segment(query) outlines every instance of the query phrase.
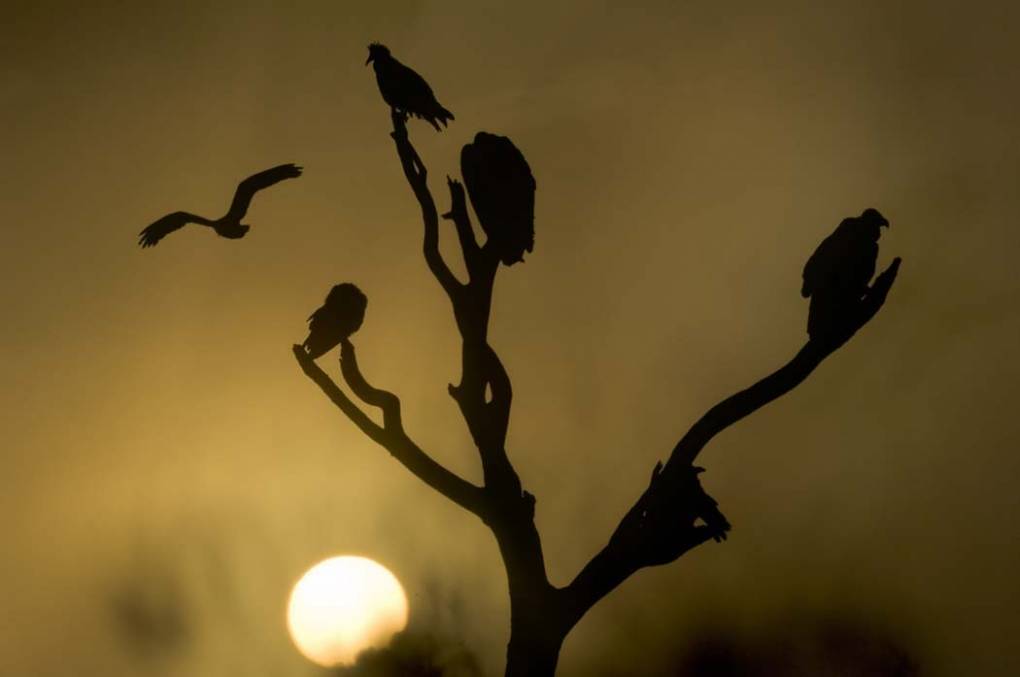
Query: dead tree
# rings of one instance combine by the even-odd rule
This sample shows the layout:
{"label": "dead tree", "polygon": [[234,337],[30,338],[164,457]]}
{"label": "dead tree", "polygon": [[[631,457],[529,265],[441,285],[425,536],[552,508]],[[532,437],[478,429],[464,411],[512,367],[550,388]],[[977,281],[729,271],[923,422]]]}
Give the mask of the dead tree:
{"label": "dead tree", "polygon": [[493,287],[500,260],[490,240],[479,245],[468,215],[464,189],[458,181],[447,179],[452,207],[442,216],[454,224],[469,278],[461,283],[444,261],[439,248],[439,213],[427,183],[427,170],[408,138],[405,118],[393,112],[393,138],[404,174],[421,208],[424,229],[423,252],[428,267],[449,298],[462,342],[462,373],[460,383],[448,389],[460,410],[479,453],[483,474],[483,485],[472,484],[443,466],[414,442],[401,425],[401,401],[391,392],[371,386],[358,367],[354,345],[348,338],[341,342],[341,374],[356,399],[381,410],[383,425],[376,424],[297,344],[293,351],[302,369],[352,422],[427,485],[482,520],[495,536],[507,574],[511,613],[505,675],[509,677],[548,677],[555,673],[560,648],[567,634],[591,607],[635,572],[645,567],[670,563],[704,542],[723,539],[730,526],[700,484],[695,459],[716,434],[793,389],[878,312],[897,274],[900,259],[879,275],[860,302],[847,308],[841,330],[822,339],[809,339],[790,361],[756,383],[711,407],[681,438],[664,464],[656,464],[650,480],[607,541],[568,585],[559,588],[548,581],[540,536],[534,521],[536,498],[524,488],[505,447],[512,397],[511,381],[503,364],[487,338]]}

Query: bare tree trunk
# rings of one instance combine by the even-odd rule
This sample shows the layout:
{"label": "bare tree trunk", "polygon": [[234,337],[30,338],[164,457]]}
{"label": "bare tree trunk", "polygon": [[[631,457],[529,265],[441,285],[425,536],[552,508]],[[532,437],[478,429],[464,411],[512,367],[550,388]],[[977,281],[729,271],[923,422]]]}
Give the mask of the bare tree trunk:
{"label": "bare tree trunk", "polygon": [[454,223],[468,273],[468,282],[461,282],[450,270],[439,251],[439,216],[427,182],[427,170],[408,138],[405,118],[394,110],[392,135],[405,176],[421,208],[424,229],[423,252],[427,265],[450,300],[462,343],[462,371],[460,383],[447,388],[460,410],[478,450],[484,478],[482,486],[472,484],[441,465],[413,442],[403,429],[397,395],[371,386],[359,370],[353,344],[346,338],[341,344],[341,373],[352,392],[361,402],[382,409],[383,425],[378,425],[296,344],[294,353],[303,370],[354,424],[430,487],[481,519],[495,535],[506,570],[511,610],[506,677],[553,677],[564,638],[589,609],[639,569],[669,563],[708,540],[723,541],[730,526],[712,498],[702,489],[693,461],[716,434],[796,387],[824,360],[870,320],[882,306],[899,270],[899,259],[877,277],[867,295],[857,305],[846,310],[845,330],[824,340],[810,339],[786,365],[709,409],[678,442],[666,462],[657,464],[645,489],[620,522],[606,544],[564,589],[552,586],[547,578],[539,532],[534,523],[535,497],[524,489],[505,448],[512,396],[510,378],[487,337],[493,287],[500,260],[490,241],[480,247],[468,217],[463,186],[448,178],[452,209],[442,217]]}
{"label": "bare tree trunk", "polygon": [[507,650],[505,677],[553,677],[556,671],[560,649],[565,636],[536,636],[533,629],[524,627],[524,622],[515,624],[511,622],[511,635]]}
{"label": "bare tree trunk", "polygon": [[555,673],[561,647],[573,624],[567,612],[567,599],[562,589],[555,588],[543,579],[527,581],[511,566],[507,567],[511,606],[510,635],[507,647],[505,677],[552,677]]}

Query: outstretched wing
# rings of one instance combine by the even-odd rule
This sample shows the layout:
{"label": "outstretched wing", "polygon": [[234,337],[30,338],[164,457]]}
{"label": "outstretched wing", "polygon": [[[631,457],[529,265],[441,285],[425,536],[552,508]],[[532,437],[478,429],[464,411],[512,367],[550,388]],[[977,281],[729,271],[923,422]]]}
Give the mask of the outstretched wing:
{"label": "outstretched wing", "polygon": [[145,228],[139,234],[139,245],[143,248],[155,246],[160,240],[170,233],[179,229],[189,223],[198,223],[204,225],[211,225],[210,221],[197,215],[182,211],[179,211],[166,215]]}
{"label": "outstretched wing", "polygon": [[234,221],[239,221],[246,214],[252,198],[256,192],[286,179],[299,177],[303,169],[291,163],[277,166],[250,176],[242,181],[238,186],[229,210],[225,218]]}

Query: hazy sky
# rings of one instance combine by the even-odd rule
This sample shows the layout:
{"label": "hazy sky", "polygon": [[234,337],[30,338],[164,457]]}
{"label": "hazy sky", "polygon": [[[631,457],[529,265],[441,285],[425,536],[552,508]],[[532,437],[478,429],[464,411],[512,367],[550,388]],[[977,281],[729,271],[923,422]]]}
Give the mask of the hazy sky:
{"label": "hazy sky", "polygon": [[[564,585],[602,545],[659,460],[705,409],[785,362],[805,341],[806,303],[798,296],[803,261],[843,217],[877,206],[893,224],[881,241],[880,265],[902,255],[901,276],[877,318],[794,392],[723,434],[702,455],[705,485],[735,526],[729,542],[701,547],[670,567],[642,571],[595,608],[569,636],[561,657],[561,675],[678,675],[703,635],[752,657],[780,645],[809,655],[825,628],[840,626],[872,648],[902,653],[932,676],[1019,674],[1018,394],[1020,154],[1020,15],[1011,2],[817,3],[511,3],[6,3],[0,28],[3,246],[0,507],[7,518],[0,576],[0,675],[316,675],[286,638],[283,605],[297,575],[326,555],[356,552],[382,561],[406,584],[415,630],[428,628],[439,652],[468,654],[487,674],[501,671],[508,625],[505,579],[494,541],[484,526],[423,486],[359,433],[302,374],[289,351],[332,283],[353,280],[369,295],[368,314],[356,342],[369,379],[402,395],[408,432],[438,459],[476,481],[478,460],[445,384],[459,378],[458,340],[448,304],[420,258],[420,214],[399,167],[365,47],[377,39],[426,76],[457,120],[441,135],[419,121],[409,127],[442,208],[445,175],[458,173],[459,148],[480,130],[509,135],[525,154],[538,181],[535,252],[497,280],[491,338],[513,378],[515,396],[508,450],[536,504],[551,579]],[[286,161],[302,164],[306,175],[256,196],[246,239],[231,242],[193,225],[143,253],[135,233],[168,211],[222,214],[240,177]]]}

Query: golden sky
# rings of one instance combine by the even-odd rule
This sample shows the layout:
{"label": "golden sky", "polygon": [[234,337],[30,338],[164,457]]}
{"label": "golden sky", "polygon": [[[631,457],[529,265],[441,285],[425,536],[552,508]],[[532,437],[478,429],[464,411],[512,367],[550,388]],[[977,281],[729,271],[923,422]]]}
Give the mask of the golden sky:
{"label": "golden sky", "polygon": [[[3,246],[0,507],[7,518],[1,581],[0,675],[315,675],[286,637],[283,613],[290,587],[304,569],[332,553],[362,554],[382,561],[405,583],[412,623],[470,651],[488,675],[501,669],[508,624],[505,580],[493,539],[483,525],[428,490],[360,434],[302,374],[289,351],[332,283],[353,280],[370,298],[356,343],[365,375],[402,396],[406,429],[427,451],[472,480],[481,478],[477,458],[445,384],[459,378],[459,339],[445,298],[420,257],[420,214],[398,164],[365,47],[377,39],[424,75],[456,119],[442,135],[418,121],[409,127],[442,208],[445,175],[457,173],[459,150],[479,129],[509,136],[525,154],[538,181],[535,252],[497,279],[491,337],[515,384],[508,451],[537,503],[550,577],[562,585],[600,548],[659,460],[705,409],[785,362],[805,341],[806,303],[798,296],[803,261],[842,218],[876,206],[893,224],[881,241],[880,266],[900,254],[903,270],[881,314],[794,392],[723,434],[701,456],[705,485],[735,526],[728,543],[705,545],[669,567],[640,572],[594,609],[566,640],[561,675],[675,674],[694,638],[715,628],[738,646],[797,640],[799,630],[833,618],[901,647],[932,677],[1020,673],[1017,416],[1020,172],[1019,13],[1009,2],[820,3],[588,2],[7,3],[0,27]],[[305,166],[305,175],[258,194],[249,213],[250,235],[232,242],[192,225],[143,253],[135,233],[177,208],[218,217],[241,177],[286,161]]]}

